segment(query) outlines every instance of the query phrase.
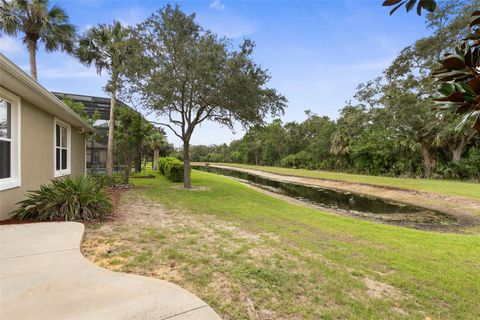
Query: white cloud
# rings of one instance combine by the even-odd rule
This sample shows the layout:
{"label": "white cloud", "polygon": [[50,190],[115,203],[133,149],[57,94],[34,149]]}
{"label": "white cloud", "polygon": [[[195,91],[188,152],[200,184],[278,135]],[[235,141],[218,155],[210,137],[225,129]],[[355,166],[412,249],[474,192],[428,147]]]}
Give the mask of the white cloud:
{"label": "white cloud", "polygon": [[81,64],[75,59],[71,57],[62,57],[61,63],[53,64],[46,62],[49,61],[44,59],[39,63],[38,70],[39,78],[43,80],[75,79],[100,79],[106,77],[106,72],[102,72],[101,76],[98,75],[94,66],[92,66],[89,68]]}
{"label": "white cloud", "polygon": [[86,25],[81,28],[80,29],[80,33],[83,33],[87,31],[94,26],[90,24],[88,24]]}
{"label": "white cloud", "polygon": [[148,14],[147,13],[143,8],[137,7],[132,7],[132,8],[117,10],[114,11],[112,15],[116,17],[116,20],[120,21],[124,26],[133,26],[143,21]]}
{"label": "white cloud", "polygon": [[20,41],[11,37],[0,37],[0,52],[7,55],[13,55],[21,52],[26,49],[24,49]]}
{"label": "white cloud", "polygon": [[213,15],[199,16],[198,20],[200,24],[213,31],[220,35],[225,36],[229,38],[239,38],[244,37],[253,33],[258,29],[255,23],[251,21],[238,16],[225,13],[220,14],[222,15]]}
{"label": "white cloud", "polygon": [[66,79],[87,78],[96,78],[99,76],[94,69],[72,68],[39,68],[39,75],[44,79]]}
{"label": "white cloud", "polygon": [[225,5],[220,1],[222,0],[214,0],[209,4],[210,8],[217,10],[221,10],[220,11],[225,9]]}

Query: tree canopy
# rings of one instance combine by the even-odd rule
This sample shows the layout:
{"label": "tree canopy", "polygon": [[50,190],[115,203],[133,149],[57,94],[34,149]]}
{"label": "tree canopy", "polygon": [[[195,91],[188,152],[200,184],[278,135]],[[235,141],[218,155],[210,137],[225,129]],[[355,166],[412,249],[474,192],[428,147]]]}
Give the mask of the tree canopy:
{"label": "tree canopy", "polygon": [[113,172],[113,155],[116,96],[120,86],[120,79],[121,73],[129,57],[131,57],[133,47],[130,30],[117,21],[114,21],[111,25],[103,24],[89,28],[80,38],[76,51],[76,55],[80,62],[88,66],[94,65],[99,75],[103,71],[107,71],[111,76],[105,89],[111,96],[111,100],[109,120],[109,127],[107,151],[107,159],[106,168],[107,174],[111,176]]}
{"label": "tree canopy", "polygon": [[202,28],[195,20],[195,14],[187,15],[177,7],[168,6],[158,11],[137,26],[133,31],[137,41],[139,55],[128,64],[124,80],[129,83],[126,95],[153,111],[160,117],[164,117],[168,120],[156,122],[168,128],[183,141],[183,155],[185,167],[184,184],[186,188],[191,186],[190,178],[189,155],[190,140],[196,127],[203,122],[208,120],[216,122],[232,130],[236,121],[246,126],[263,123],[268,114],[275,116],[281,114],[286,106],[286,99],[273,89],[265,87],[270,77],[268,73],[252,60],[254,45],[250,40],[245,40],[236,51],[232,48],[228,39],[219,37],[210,31]]}
{"label": "tree canopy", "polygon": [[419,176],[480,179],[480,137],[473,127],[474,119],[470,118],[464,127],[455,128],[463,115],[450,112],[438,114],[436,102],[432,98],[436,93],[438,84],[431,74],[439,67],[438,62],[447,50],[467,36],[471,10],[478,2],[447,1],[440,4],[434,13],[427,16],[427,25],[433,30],[432,35],[423,38],[403,49],[387,68],[378,77],[360,85],[352,101],[347,102],[336,121],[307,112],[305,121],[283,123],[277,120],[266,126],[257,126],[248,131],[242,139],[233,142],[228,146],[203,146],[201,155],[191,154],[202,161],[218,161],[219,154],[223,155],[220,161],[346,171],[350,172],[399,176]]}
{"label": "tree canopy", "polygon": [[57,5],[50,6],[48,0],[1,0],[0,5],[0,33],[15,36],[19,33],[23,34],[22,40],[28,49],[30,58],[30,70],[32,78],[37,80],[36,51],[37,51],[39,42],[43,43],[47,51],[56,51],[60,50],[72,53],[74,49],[76,33],[75,27],[69,23],[69,17],[63,9]]}

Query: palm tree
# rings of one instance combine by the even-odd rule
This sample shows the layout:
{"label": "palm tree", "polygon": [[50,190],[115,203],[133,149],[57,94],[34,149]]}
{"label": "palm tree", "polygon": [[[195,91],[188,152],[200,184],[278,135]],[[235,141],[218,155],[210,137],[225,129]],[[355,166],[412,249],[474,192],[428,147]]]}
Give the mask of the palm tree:
{"label": "palm tree", "polygon": [[111,97],[109,126],[106,169],[107,175],[111,176],[113,172],[113,156],[114,134],[114,119],[116,100],[116,94],[120,85],[120,77],[121,69],[125,62],[129,53],[129,46],[131,38],[129,29],[122,26],[121,22],[115,21],[111,25],[101,24],[86,31],[84,35],[80,37],[78,47],[76,50],[76,55],[82,63],[88,66],[95,65],[98,74],[105,70],[109,73],[110,79],[106,87],[106,91],[110,93]]}
{"label": "palm tree", "polygon": [[75,27],[69,23],[69,18],[65,11],[57,5],[53,5],[49,10],[49,0],[0,0],[0,33],[4,33],[11,36],[15,36],[19,33],[23,34],[23,42],[27,47],[29,52],[30,66],[30,72],[33,79],[37,80],[36,53],[39,41],[43,43],[47,51],[65,51],[70,53],[74,50],[75,32]]}
{"label": "palm tree", "polygon": [[155,129],[152,134],[149,135],[146,142],[147,142],[148,146],[153,150],[153,161],[152,166],[153,170],[157,170],[157,164],[160,152],[161,149],[165,147],[168,143],[165,137],[165,136],[160,129]]}

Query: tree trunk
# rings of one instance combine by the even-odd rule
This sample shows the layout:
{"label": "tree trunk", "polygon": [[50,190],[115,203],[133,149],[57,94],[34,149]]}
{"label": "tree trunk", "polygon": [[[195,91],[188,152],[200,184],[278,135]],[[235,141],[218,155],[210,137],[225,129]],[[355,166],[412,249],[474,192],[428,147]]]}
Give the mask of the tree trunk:
{"label": "tree trunk", "polygon": [[458,163],[461,159],[461,157],[470,141],[474,138],[477,133],[474,129],[472,130],[471,130],[470,134],[462,135],[459,142],[456,146],[451,149],[452,156],[452,160],[454,163]]}
{"label": "tree trunk", "polygon": [[135,159],[135,172],[137,172],[137,173],[142,171],[142,163],[143,153],[141,149],[137,151],[137,155]]}
{"label": "tree trunk", "polygon": [[189,142],[184,141],[183,151],[184,169],[184,187],[186,188],[190,188],[192,187],[191,182],[190,161],[189,144]]}
{"label": "tree trunk", "polygon": [[462,155],[465,147],[464,144],[460,144],[460,145],[453,149],[452,152],[452,160],[455,164],[456,163],[460,162],[461,158]]}
{"label": "tree trunk", "polygon": [[158,163],[159,153],[159,149],[154,149],[153,158],[153,165],[152,163],[153,170],[157,170],[158,169],[157,165],[158,167],[157,161]]}
{"label": "tree trunk", "polygon": [[131,170],[132,165],[132,162],[129,157],[126,157],[125,160],[124,177],[124,184],[128,184],[129,182],[129,178]]}
{"label": "tree trunk", "polygon": [[421,149],[424,167],[426,177],[430,177],[432,173],[436,166],[436,161],[431,155],[428,146],[422,144]]}
{"label": "tree trunk", "polygon": [[27,40],[27,43],[29,54],[30,70],[31,76],[36,82],[37,80],[37,72],[36,57],[37,45],[36,41],[31,40]]}
{"label": "tree trunk", "polygon": [[114,131],[115,121],[114,117],[115,113],[116,95],[116,90],[112,88],[111,97],[110,111],[109,126],[108,139],[107,152],[106,167],[106,171],[108,176],[112,176],[113,172],[113,153],[114,135]]}

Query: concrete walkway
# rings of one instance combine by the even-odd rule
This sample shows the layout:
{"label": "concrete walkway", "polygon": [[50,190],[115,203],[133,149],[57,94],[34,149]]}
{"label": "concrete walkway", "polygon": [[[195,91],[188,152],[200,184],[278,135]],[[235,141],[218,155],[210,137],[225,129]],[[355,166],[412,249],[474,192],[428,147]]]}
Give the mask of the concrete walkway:
{"label": "concrete walkway", "polygon": [[71,222],[42,223],[0,226],[0,319],[4,320],[23,319],[47,320],[62,319],[76,320],[83,319],[129,319],[216,320],[220,318],[212,309],[196,296],[177,286],[161,280],[122,273],[112,272],[97,266],[87,260],[80,252],[80,245],[84,230],[83,224]]}

